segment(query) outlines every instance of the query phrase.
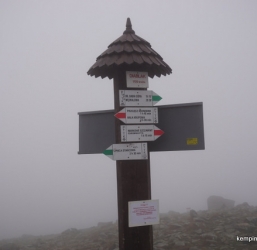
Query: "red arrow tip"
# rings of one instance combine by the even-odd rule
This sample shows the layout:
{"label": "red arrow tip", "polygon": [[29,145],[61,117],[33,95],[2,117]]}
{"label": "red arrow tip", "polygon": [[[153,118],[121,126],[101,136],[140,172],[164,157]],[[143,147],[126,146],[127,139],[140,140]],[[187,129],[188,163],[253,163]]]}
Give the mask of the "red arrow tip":
{"label": "red arrow tip", "polygon": [[165,131],[160,130],[154,130],[154,136],[160,136],[165,133],[163,132]]}
{"label": "red arrow tip", "polygon": [[114,115],[114,116],[119,119],[126,118],[126,113],[119,113],[119,112]]}

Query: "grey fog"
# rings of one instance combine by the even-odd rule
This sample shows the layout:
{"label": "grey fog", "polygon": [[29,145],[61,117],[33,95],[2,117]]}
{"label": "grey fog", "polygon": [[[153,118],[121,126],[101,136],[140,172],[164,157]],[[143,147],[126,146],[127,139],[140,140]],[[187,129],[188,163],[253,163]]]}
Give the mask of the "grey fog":
{"label": "grey fog", "polygon": [[57,233],[72,227],[80,229],[95,226],[99,221],[117,221],[117,195],[115,162],[102,154],[78,155],[78,112],[113,109],[113,82],[107,78],[102,79],[88,76],[87,72],[102,52],[106,50],[109,44],[123,34],[128,16],[136,34],[151,43],[152,48],[160,54],[173,71],[171,75],[149,78],[149,89],[155,91],[163,98],[157,105],[203,102],[204,118],[205,150],[162,152],[151,153],[151,167],[152,199],[159,199],[160,212],[176,211],[184,213],[189,207],[197,211],[207,209],[207,199],[211,194],[234,200],[238,204],[246,202],[257,207],[257,155],[256,151],[257,135],[256,129],[257,113],[257,2],[253,0],[217,0],[159,1],[147,0],[137,1],[111,0],[107,1],[91,0],[86,1],[78,0],[35,1],[29,0],[0,0],[0,197],[1,201],[0,216],[0,239],[20,236],[24,234],[39,235]]}

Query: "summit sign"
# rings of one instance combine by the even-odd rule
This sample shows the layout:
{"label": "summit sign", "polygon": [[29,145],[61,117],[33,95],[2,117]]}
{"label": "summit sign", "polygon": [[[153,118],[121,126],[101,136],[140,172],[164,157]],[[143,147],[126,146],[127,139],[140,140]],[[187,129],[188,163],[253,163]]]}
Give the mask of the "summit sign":
{"label": "summit sign", "polygon": [[148,78],[148,72],[142,72],[126,71],[126,77],[127,87],[130,88],[147,88],[149,87]]}

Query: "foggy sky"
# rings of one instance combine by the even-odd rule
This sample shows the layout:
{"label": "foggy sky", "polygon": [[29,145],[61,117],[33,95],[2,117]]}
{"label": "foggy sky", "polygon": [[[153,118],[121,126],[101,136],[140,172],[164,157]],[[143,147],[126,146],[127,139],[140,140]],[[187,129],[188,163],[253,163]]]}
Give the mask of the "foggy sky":
{"label": "foggy sky", "polygon": [[54,1],[10,0],[0,0],[0,197],[1,201],[0,218],[0,239],[8,237],[18,237],[24,234],[42,234],[59,233],[71,227],[84,228],[94,226],[101,221],[115,221],[117,217],[116,163],[103,155],[78,155],[78,112],[113,109],[113,80],[90,77],[86,73],[101,53],[107,49],[108,45],[120,36],[125,29],[126,19],[130,17],[134,31],[141,37],[151,43],[153,49],[158,52],[174,72],[166,77],[149,79],[149,90],[153,90],[163,98],[158,105],[197,102],[203,102],[204,116],[205,150],[197,151],[159,152],[151,153],[151,167],[152,199],[159,199],[161,212],[175,211],[186,212],[187,207],[197,210],[207,209],[206,199],[211,195],[218,195],[235,200],[237,204],[244,202],[256,206],[257,174],[256,133],[257,53],[257,1],[220,0],[212,1],[205,0],[187,1],[174,0],[166,1],[132,1],[110,0],[106,1],[58,0]]}

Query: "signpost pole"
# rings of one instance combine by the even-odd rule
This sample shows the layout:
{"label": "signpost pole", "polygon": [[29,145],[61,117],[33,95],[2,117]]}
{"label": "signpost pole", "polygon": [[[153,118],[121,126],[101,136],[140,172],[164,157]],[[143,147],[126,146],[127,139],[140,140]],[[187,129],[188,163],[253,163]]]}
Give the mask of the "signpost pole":
{"label": "signpost pole", "polygon": [[[151,191],[150,168],[150,156],[148,151],[148,160],[116,160],[117,182],[118,213],[119,246],[120,250],[153,250],[153,237],[152,226],[128,227],[128,201],[149,200],[151,199]],[[121,109],[119,101],[119,90],[127,90],[126,81],[126,69],[118,69],[114,75],[114,103],[115,113],[119,112]],[[121,143],[121,137],[120,126],[124,124],[119,119],[115,119],[115,130],[116,144]],[[146,90],[145,88],[140,90]]]}
{"label": "signpost pole", "polygon": [[[152,91],[146,91],[148,87],[148,76],[151,77],[171,74],[172,70],[157,52],[152,49],[150,43],[136,35],[132,27],[129,17],[126,24],[126,29],[121,36],[108,46],[108,49],[98,56],[96,61],[87,73],[91,76],[114,79],[114,105],[116,118],[113,117],[115,124],[115,138],[116,144],[113,144],[106,149],[106,142],[102,141],[98,142],[104,144],[105,148],[100,147],[104,154],[116,161],[117,183],[118,209],[119,247],[120,250],[153,250],[153,235],[152,226],[155,222],[156,216],[148,217],[144,217],[145,213],[141,212],[129,215],[129,211],[139,211],[141,206],[145,209],[151,200],[150,159],[149,148],[146,143],[151,137],[155,140],[165,132],[161,146],[152,145],[152,151],[184,150],[197,149],[204,149],[203,123],[202,114],[202,108],[194,109],[194,113],[184,110],[177,113],[177,109],[163,109],[160,129],[152,126],[153,134],[151,128],[144,123],[153,124],[158,123],[158,109],[151,107],[162,98]],[[86,140],[86,143],[81,140],[80,145],[81,153],[99,153],[99,145],[97,145],[97,139],[113,140],[113,125],[112,120],[108,118],[108,112],[104,112],[101,116],[88,117],[80,120],[80,137]],[[137,128],[130,126],[123,127],[123,133],[121,138],[121,119],[125,123],[138,124]],[[147,214],[155,211],[150,209],[160,210],[152,207],[156,206],[150,205]],[[90,128],[90,124],[94,125],[91,129],[92,133],[88,133],[84,128]],[[125,140],[135,142],[131,144],[121,144]],[[126,130],[126,136],[131,138],[124,140],[124,130]],[[138,208],[135,201],[142,201]],[[142,216],[139,222],[135,216]],[[131,113],[138,113],[139,115],[131,115]],[[106,126],[111,124],[111,130]],[[137,134],[131,130],[138,130]],[[130,137],[127,132],[130,128]],[[90,139],[94,146],[93,148],[90,143]],[[140,223],[143,218],[144,224]],[[177,120],[177,125],[173,123]],[[102,134],[109,133],[108,136]],[[129,217],[134,219],[129,221]],[[134,143],[139,141],[143,143]]]}

